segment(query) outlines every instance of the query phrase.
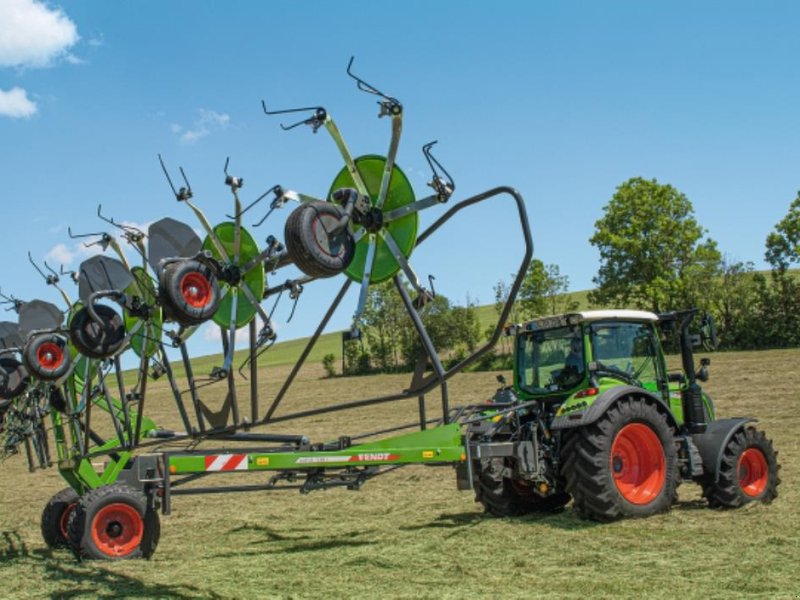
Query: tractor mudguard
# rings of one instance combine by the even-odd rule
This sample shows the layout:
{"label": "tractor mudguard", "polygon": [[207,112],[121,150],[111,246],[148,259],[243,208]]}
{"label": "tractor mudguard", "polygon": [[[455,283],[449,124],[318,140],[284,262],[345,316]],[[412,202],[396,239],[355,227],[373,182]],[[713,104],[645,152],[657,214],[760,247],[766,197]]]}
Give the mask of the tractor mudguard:
{"label": "tractor mudguard", "polygon": [[558,410],[550,428],[554,430],[558,430],[581,427],[594,423],[620,398],[626,396],[633,396],[646,397],[657,403],[667,417],[669,424],[677,429],[678,425],[672,413],[662,399],[645,389],[628,385],[622,385],[603,392],[601,395],[594,397],[594,401],[590,404],[593,397],[589,396],[572,402],[567,402]]}
{"label": "tractor mudguard", "polygon": [[704,473],[713,476],[713,481],[718,481],[723,452],[733,435],[748,423],[757,421],[756,419],[747,417],[739,417],[719,420],[709,423],[705,432],[692,435],[692,439],[698,450],[702,459]]}

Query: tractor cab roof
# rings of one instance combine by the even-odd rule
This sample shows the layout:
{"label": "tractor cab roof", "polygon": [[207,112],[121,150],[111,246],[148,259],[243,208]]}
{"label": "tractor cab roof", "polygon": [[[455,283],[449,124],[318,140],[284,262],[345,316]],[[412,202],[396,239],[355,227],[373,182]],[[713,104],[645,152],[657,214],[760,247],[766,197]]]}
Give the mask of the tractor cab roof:
{"label": "tractor cab roof", "polygon": [[528,331],[543,330],[575,325],[585,322],[609,321],[657,322],[659,318],[656,314],[647,311],[620,309],[608,309],[606,310],[598,310],[584,311],[536,318],[522,323],[506,326],[505,331],[506,335],[514,335]]}

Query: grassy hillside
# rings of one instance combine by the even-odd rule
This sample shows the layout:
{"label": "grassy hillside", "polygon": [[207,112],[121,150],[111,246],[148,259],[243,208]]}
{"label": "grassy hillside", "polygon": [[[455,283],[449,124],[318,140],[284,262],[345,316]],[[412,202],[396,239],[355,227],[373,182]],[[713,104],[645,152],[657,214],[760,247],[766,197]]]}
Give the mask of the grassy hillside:
{"label": "grassy hillside", "polygon": [[[0,596],[8,598],[524,598],[540,596],[574,598],[796,598],[799,591],[796,566],[800,535],[798,480],[800,476],[800,414],[793,399],[800,372],[800,350],[720,354],[714,357],[708,388],[721,416],[753,415],[778,448],[782,465],[780,495],[774,503],[730,511],[708,510],[695,484],[683,484],[672,512],[657,517],[602,525],[581,521],[570,508],[558,515],[497,519],[485,515],[470,493],[456,491],[454,472],[449,468],[406,467],[367,483],[361,491],[330,490],[301,497],[296,491],[176,497],[172,516],[162,517],[161,543],[152,561],[77,564],[68,552],[46,550],[39,534],[39,515],[46,500],[64,485],[54,469],[29,475],[20,456],[0,464]],[[319,366],[306,368],[278,413],[401,389],[408,384],[408,375],[322,379]],[[306,419],[273,427],[269,431],[305,433],[320,441],[414,419],[416,399],[394,404]],[[474,402],[489,397],[496,384],[491,373],[468,373],[455,378],[450,385],[452,403]],[[177,425],[176,410],[161,380],[150,387],[149,413],[166,426]],[[267,400],[288,366],[264,368],[260,378]],[[234,475],[217,477],[209,483],[240,483]],[[432,395],[428,409],[435,414],[438,399]],[[214,398],[216,388],[205,388],[204,397]],[[249,481],[265,481],[265,476],[250,476]]]}

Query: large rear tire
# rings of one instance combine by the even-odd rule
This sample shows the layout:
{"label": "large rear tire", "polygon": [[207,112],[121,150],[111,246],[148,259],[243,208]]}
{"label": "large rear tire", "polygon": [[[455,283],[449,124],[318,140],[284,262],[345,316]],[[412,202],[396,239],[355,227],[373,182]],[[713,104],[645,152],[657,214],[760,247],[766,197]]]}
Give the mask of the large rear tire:
{"label": "large rear tire", "polygon": [[566,482],[566,490],[573,496],[575,510],[581,518],[605,522],[627,517],[645,517],[669,510],[675,498],[678,481],[678,462],[674,433],[666,418],[649,398],[623,398],[614,405],[595,423],[581,428],[568,438],[563,452],[562,475]]}
{"label": "large rear tire", "polygon": [[771,440],[767,439],[764,433],[751,426],[741,430],[734,434],[724,449],[717,481],[710,479],[702,480],[703,494],[712,508],[737,508],[751,502],[758,501],[768,504],[778,496],[777,487],[780,482],[778,475],[780,467],[777,461],[777,453],[774,449]]}
{"label": "large rear tire", "polygon": [[54,495],[45,506],[41,518],[41,532],[44,540],[48,547],[53,548],[68,547],[68,525],[69,519],[79,500],[79,494],[72,488],[65,488]]}
{"label": "large rear tire", "polygon": [[561,510],[571,499],[570,495],[564,492],[557,492],[549,496],[544,497],[536,494],[528,483],[522,480],[516,481],[503,476],[505,465],[503,459],[499,458],[481,460],[475,464],[479,469],[475,475],[476,501],[481,503],[487,512],[498,517],[513,517],[537,512],[541,513],[554,512]]}

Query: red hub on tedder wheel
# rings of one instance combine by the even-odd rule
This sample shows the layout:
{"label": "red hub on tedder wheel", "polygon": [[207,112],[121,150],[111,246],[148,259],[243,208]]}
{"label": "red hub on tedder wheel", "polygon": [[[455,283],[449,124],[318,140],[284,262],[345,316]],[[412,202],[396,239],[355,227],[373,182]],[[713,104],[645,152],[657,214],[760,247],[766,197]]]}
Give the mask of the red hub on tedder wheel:
{"label": "red hub on tedder wheel", "polygon": [[144,527],[143,518],[135,508],[123,503],[113,503],[101,508],[94,517],[91,527],[91,533],[94,544],[98,550],[111,557],[124,557],[135,551],[140,545],[143,537]]}
{"label": "red hub on tedder wheel", "polygon": [[61,366],[64,360],[64,353],[62,348],[57,344],[53,342],[44,342],[37,350],[37,360],[41,367],[50,370],[54,370]]}
{"label": "red hub on tedder wheel", "polygon": [[70,515],[73,513],[78,503],[70,503],[64,510],[59,521],[59,528],[61,535],[64,540],[68,539],[68,524]]}
{"label": "red hub on tedder wheel", "polygon": [[184,275],[180,282],[180,292],[185,302],[189,305],[195,308],[202,308],[208,305],[211,300],[212,292],[212,287],[210,282],[202,273],[193,272]]}
{"label": "red hub on tedder wheel", "polygon": [[615,437],[611,450],[611,467],[616,487],[625,500],[633,504],[644,505],[656,499],[664,486],[666,477],[665,456],[660,440],[654,431],[643,423],[632,423],[623,427]]}
{"label": "red hub on tedder wheel", "polygon": [[768,477],[768,466],[766,458],[762,451],[757,448],[752,447],[746,449],[741,455],[738,462],[738,475],[740,487],[745,494],[752,497],[756,497],[762,494],[767,487]]}

